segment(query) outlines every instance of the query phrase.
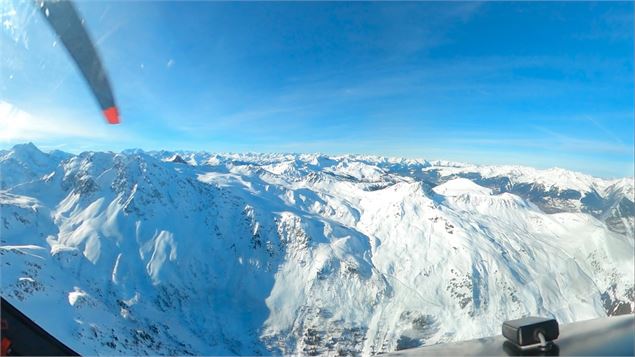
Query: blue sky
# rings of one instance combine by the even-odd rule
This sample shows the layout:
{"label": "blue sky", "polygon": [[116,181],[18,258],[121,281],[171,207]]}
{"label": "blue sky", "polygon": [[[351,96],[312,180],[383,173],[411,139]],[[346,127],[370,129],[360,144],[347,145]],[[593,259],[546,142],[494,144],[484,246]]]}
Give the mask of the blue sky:
{"label": "blue sky", "polygon": [[122,118],[121,126],[108,126],[75,68],[31,2],[8,1],[1,5],[2,22],[0,123],[2,147],[31,140],[44,149],[117,151],[127,148],[226,151],[357,153],[453,160],[485,164],[520,164],[543,168],[557,166],[605,177],[632,176],[634,162],[633,3],[550,2],[424,3],[354,3],[80,2],[78,6],[109,73]]}

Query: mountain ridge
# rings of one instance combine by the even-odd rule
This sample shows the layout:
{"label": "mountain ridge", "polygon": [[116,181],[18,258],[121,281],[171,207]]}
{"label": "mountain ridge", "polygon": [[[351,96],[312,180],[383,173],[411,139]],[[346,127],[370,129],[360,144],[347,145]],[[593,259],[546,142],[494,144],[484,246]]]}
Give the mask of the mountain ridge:
{"label": "mountain ridge", "polygon": [[[527,314],[551,315],[563,322],[634,311],[632,181],[591,181],[589,192],[574,179],[570,188],[518,181],[443,162],[313,154],[217,154],[170,151],[148,152],[131,150],[120,153],[87,152],[76,155],[46,155],[32,162],[21,151],[33,152],[32,146],[21,146],[5,152],[0,159],[2,293],[49,331],[59,331],[58,337],[82,354],[304,354],[377,353],[426,344],[480,337],[497,333],[502,320]],[[60,311],[49,316],[46,310],[54,303]]]}

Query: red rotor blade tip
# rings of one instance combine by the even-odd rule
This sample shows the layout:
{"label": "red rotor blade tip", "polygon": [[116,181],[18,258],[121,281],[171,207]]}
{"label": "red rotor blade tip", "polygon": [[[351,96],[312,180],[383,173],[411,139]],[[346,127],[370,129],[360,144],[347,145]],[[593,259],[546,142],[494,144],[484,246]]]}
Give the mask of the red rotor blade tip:
{"label": "red rotor blade tip", "polygon": [[104,115],[109,124],[118,124],[120,123],[120,119],[119,115],[118,110],[115,106],[105,109],[103,112]]}

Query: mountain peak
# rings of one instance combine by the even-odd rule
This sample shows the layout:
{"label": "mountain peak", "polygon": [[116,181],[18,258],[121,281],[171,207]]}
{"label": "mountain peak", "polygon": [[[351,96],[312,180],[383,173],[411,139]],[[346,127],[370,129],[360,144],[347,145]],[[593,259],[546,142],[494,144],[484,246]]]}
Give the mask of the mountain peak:
{"label": "mountain peak", "polygon": [[178,163],[187,164],[187,163],[180,155],[176,154],[164,160],[166,162]]}
{"label": "mountain peak", "polygon": [[43,152],[38,148],[31,142],[27,143],[14,145],[5,157],[14,159],[24,164],[34,164],[38,166],[44,166],[48,164],[49,159],[47,154]]}
{"label": "mountain peak", "polygon": [[493,190],[479,185],[468,179],[464,178],[455,178],[433,188],[433,191],[444,196],[457,196],[465,194],[470,194],[491,195]]}
{"label": "mountain peak", "polygon": [[13,146],[11,150],[15,152],[34,152],[43,153],[42,151],[38,149],[36,145],[31,142],[26,143],[18,144],[17,144]]}

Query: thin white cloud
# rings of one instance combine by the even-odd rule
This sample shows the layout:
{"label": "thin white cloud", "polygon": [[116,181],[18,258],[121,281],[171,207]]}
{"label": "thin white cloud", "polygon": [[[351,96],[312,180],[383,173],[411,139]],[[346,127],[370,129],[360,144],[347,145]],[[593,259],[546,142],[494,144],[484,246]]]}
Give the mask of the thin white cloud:
{"label": "thin white cloud", "polygon": [[571,153],[593,153],[618,154],[633,157],[633,147],[625,144],[620,141],[616,142],[578,137],[573,137],[559,133],[544,127],[536,126],[533,128],[547,135],[546,137],[540,139],[540,141],[545,143],[547,148],[557,149]]}
{"label": "thin white cloud", "polygon": [[622,146],[626,146],[621,139],[617,137],[617,135],[599,122],[599,121],[588,115],[583,116],[583,118],[587,120],[597,127],[597,128],[605,134],[610,139],[616,143],[620,144]]}
{"label": "thin white cloud", "polygon": [[[99,123],[93,125],[88,123],[84,120],[79,120],[71,115],[60,115],[52,114],[45,117],[27,112],[6,101],[0,101],[0,141],[9,142],[34,141],[43,140],[50,141],[72,139],[86,139],[101,140],[112,139],[113,135],[110,130]],[[122,138],[121,132],[117,132],[117,138]]]}
{"label": "thin white cloud", "polygon": [[96,45],[99,46],[103,45],[104,42],[111,36],[119,30],[122,26],[123,22],[120,22],[115,25],[110,27],[106,32],[99,36],[95,42]]}

